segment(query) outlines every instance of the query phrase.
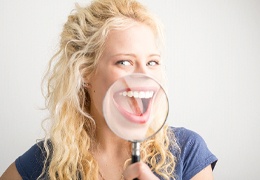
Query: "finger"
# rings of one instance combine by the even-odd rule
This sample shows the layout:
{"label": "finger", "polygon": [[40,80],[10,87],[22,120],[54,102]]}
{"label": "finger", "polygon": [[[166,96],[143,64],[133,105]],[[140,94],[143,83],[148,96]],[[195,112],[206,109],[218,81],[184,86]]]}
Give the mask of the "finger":
{"label": "finger", "polygon": [[138,177],[138,164],[141,162],[137,162],[137,163],[130,164],[125,170],[123,173],[124,179],[127,180],[131,180]]}

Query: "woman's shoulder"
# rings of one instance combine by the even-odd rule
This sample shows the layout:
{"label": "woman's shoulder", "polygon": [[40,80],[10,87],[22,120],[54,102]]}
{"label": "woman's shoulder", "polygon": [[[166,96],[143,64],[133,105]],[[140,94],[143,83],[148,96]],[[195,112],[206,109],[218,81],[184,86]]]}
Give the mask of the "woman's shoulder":
{"label": "woman's shoulder", "polygon": [[180,148],[185,147],[186,145],[190,146],[196,144],[196,143],[200,144],[201,143],[205,143],[204,139],[196,132],[192,130],[182,127],[172,127],[170,126],[168,130],[170,135],[170,139],[175,139],[175,140],[178,144]]}
{"label": "woman's shoulder", "polygon": [[211,165],[211,166],[213,170],[217,161],[217,157],[210,151],[205,141],[197,132],[181,127],[169,127],[168,131],[169,131],[170,140],[177,143],[177,147],[178,147],[176,151],[176,147],[172,148],[171,147],[171,152],[175,155],[177,159],[177,163],[176,172],[182,179],[190,179],[196,174],[209,165]]}
{"label": "woman's shoulder", "polygon": [[[39,177],[42,172],[46,158],[47,153],[46,152],[44,146],[44,141],[39,141],[41,142],[36,143],[23,154],[16,159],[15,162],[16,167],[19,173],[22,177],[24,179],[37,179],[37,177]],[[50,143],[46,143],[49,145],[50,145]]]}

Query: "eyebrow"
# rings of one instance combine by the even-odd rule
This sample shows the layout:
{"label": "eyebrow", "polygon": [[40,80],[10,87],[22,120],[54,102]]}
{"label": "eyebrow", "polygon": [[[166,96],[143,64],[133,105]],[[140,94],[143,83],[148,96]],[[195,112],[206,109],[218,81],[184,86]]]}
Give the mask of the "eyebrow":
{"label": "eyebrow", "polygon": [[[131,53],[124,53],[126,54],[122,53],[118,53],[118,54],[111,55],[111,57],[120,56],[127,56],[136,57],[136,55]],[[161,55],[159,54],[151,54],[147,57],[151,57],[156,56],[161,57]]]}

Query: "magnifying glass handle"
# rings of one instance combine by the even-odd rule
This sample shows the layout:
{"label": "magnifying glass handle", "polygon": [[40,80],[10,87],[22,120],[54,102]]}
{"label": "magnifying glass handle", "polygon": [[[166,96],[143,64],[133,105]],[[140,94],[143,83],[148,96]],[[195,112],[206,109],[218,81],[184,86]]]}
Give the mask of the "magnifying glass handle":
{"label": "magnifying glass handle", "polygon": [[[140,161],[140,142],[132,142],[132,164]],[[133,180],[138,180],[138,178],[136,178]]]}
{"label": "magnifying glass handle", "polygon": [[132,163],[139,162],[140,160],[140,142],[132,142]]}

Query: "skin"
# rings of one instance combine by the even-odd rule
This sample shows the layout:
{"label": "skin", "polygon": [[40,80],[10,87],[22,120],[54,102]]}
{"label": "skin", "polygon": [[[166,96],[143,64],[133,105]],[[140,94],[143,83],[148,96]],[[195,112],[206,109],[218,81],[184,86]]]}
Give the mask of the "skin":
{"label": "skin", "polygon": [[[105,179],[121,179],[123,174],[124,179],[129,180],[136,178],[140,180],[159,180],[157,178],[146,164],[142,162],[135,163],[130,165],[124,170],[123,169],[125,160],[130,158],[130,143],[116,136],[108,127],[104,119],[102,111],[102,102],[106,92],[112,83],[121,77],[133,73],[144,73],[148,75],[153,76],[158,79],[162,78],[161,56],[155,42],[155,38],[153,33],[149,27],[138,22],[137,24],[125,30],[112,30],[109,34],[107,38],[104,51],[100,59],[95,74],[89,79],[84,80],[91,85],[87,88],[91,98],[91,107],[90,112],[96,122],[97,127],[96,134],[96,141],[98,145],[93,154],[100,167],[100,172]],[[12,164],[6,171],[0,179],[2,180],[9,179],[18,180],[22,179],[19,174],[14,164]],[[213,178],[211,167],[208,166],[192,178],[192,180],[212,180]]]}
{"label": "skin", "polygon": [[22,178],[18,172],[16,167],[15,164],[16,163],[12,163],[3,174],[0,178],[0,180],[22,180]]}

